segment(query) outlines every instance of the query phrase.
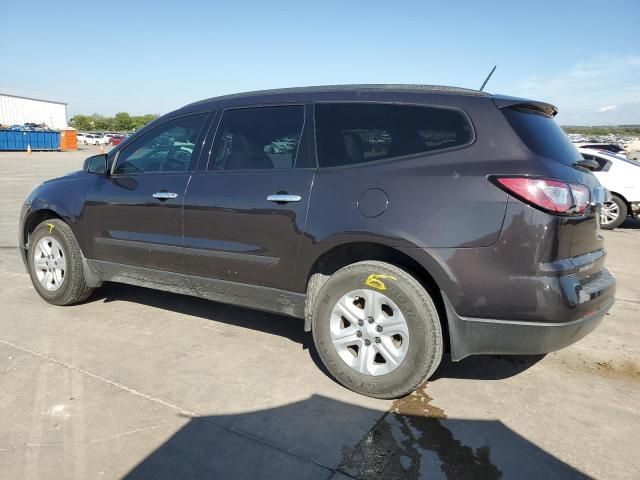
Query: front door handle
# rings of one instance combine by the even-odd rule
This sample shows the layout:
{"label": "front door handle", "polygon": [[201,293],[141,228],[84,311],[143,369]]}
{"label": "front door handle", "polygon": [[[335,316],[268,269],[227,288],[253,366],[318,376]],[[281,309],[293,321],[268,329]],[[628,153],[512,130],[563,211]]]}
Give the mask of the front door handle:
{"label": "front door handle", "polygon": [[157,192],[152,195],[153,197],[154,198],[162,200],[170,199],[174,199],[178,197],[178,194],[164,191],[160,191],[162,192]]}
{"label": "front door handle", "polygon": [[267,200],[271,202],[281,203],[298,202],[303,198],[299,195],[281,194],[272,194],[267,197]]}

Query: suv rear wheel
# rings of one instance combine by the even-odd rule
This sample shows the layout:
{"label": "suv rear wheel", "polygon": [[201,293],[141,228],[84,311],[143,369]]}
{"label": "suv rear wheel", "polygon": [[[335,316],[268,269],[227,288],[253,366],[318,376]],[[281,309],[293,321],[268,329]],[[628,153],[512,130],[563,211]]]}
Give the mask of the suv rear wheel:
{"label": "suv rear wheel", "polygon": [[39,295],[49,303],[57,305],[69,305],[83,301],[91,295],[92,288],[88,287],[84,277],[81,251],[76,239],[68,225],[59,219],[49,219],[39,224],[31,235],[28,252],[29,270],[32,282]]}
{"label": "suv rear wheel", "polygon": [[396,398],[410,393],[434,373],[441,360],[443,349],[443,337],[439,318],[433,299],[416,279],[398,267],[380,261],[364,261],[344,267],[329,278],[319,291],[313,310],[313,333],[315,345],[324,364],[337,381],[352,390],[365,395],[380,398]]}

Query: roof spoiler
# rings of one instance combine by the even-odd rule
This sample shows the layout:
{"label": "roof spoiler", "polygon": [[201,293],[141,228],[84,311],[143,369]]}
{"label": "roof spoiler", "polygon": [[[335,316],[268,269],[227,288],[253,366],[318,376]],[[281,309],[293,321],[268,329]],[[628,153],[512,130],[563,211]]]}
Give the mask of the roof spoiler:
{"label": "roof spoiler", "polygon": [[497,107],[501,109],[504,108],[527,110],[542,114],[549,117],[553,117],[558,113],[558,109],[553,105],[548,103],[520,98],[508,97],[494,96],[493,100]]}

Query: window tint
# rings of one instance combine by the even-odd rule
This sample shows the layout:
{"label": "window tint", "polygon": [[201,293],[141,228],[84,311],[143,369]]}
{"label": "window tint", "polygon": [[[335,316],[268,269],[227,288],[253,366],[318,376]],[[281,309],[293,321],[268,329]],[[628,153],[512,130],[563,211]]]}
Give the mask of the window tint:
{"label": "window tint", "polygon": [[529,109],[503,108],[503,113],[515,131],[530,150],[539,155],[567,165],[572,165],[581,158],[580,154],[564,132],[557,124],[554,119]]}
{"label": "window tint", "polygon": [[320,167],[355,164],[377,160],[438,150],[463,145],[471,141],[472,137],[471,127],[464,115],[457,111],[441,108],[380,104],[366,104],[347,103],[343,104],[318,104],[315,111],[317,144]]}
{"label": "window tint", "polygon": [[164,172],[178,172],[187,170],[193,153],[196,141],[207,114],[200,114],[180,118],[170,121],[151,130],[125,148],[119,155],[116,168],[116,173]]}
{"label": "window tint", "polygon": [[294,166],[303,127],[304,117],[304,107],[300,105],[290,105],[286,106],[245,108],[225,111],[218,129],[208,168],[212,170],[262,169],[275,169],[290,168]]}

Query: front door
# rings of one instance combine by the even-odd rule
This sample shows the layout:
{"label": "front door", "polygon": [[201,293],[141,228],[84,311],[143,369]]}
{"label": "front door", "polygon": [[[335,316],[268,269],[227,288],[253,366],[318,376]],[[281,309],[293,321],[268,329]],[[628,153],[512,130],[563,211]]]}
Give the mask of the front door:
{"label": "front door", "polygon": [[315,169],[311,167],[306,142],[302,142],[304,126],[305,110],[304,105],[288,105],[243,108],[226,110],[222,116],[207,164],[192,176],[185,199],[184,220],[184,241],[185,271],[202,279],[223,280],[210,288],[227,288],[230,295],[245,296],[249,290],[237,284],[244,284],[288,290],[291,286],[292,274],[304,229]]}
{"label": "front door", "polygon": [[196,145],[200,146],[207,114],[201,113],[172,119],[155,127],[123,148],[116,156],[111,175],[96,178],[86,194],[85,206],[88,245],[86,255],[91,260],[110,263],[112,272],[114,265],[178,272],[182,271],[182,211],[184,196],[198,153]]}

